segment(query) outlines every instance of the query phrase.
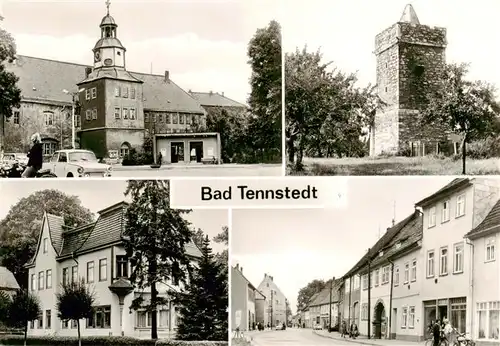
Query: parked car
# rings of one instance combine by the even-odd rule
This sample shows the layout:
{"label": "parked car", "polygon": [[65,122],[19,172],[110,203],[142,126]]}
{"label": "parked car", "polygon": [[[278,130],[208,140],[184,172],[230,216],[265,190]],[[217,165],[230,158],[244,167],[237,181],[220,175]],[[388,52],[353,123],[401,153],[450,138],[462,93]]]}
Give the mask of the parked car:
{"label": "parked car", "polygon": [[47,169],[58,177],[110,177],[112,172],[112,168],[110,165],[98,162],[96,155],[92,151],[77,149],[58,150],[53,154],[49,161],[43,164],[43,170]]}
{"label": "parked car", "polygon": [[18,163],[22,165],[27,165],[28,161],[28,157],[27,154],[19,153],[4,153],[0,159],[0,162],[4,165],[11,165],[15,163]]}
{"label": "parked car", "polygon": [[314,329],[315,330],[322,330],[323,329],[322,325],[318,323],[319,324],[315,324]]}

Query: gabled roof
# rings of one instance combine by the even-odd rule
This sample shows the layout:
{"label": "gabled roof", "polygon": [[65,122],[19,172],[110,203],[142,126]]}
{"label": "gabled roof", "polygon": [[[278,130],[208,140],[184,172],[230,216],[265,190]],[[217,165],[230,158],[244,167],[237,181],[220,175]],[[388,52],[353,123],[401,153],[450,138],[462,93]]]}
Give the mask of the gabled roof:
{"label": "gabled roof", "polygon": [[[7,65],[7,70],[19,77],[18,86],[21,90],[23,98],[42,101],[70,104],[72,100],[72,96],[63,92],[64,89],[71,91],[77,91],[77,84],[86,78],[85,70],[92,67],[88,65],[79,64],[33,57],[18,55],[15,63]],[[165,76],[130,72],[131,77],[143,82],[144,110],[150,110],[204,114],[205,112],[198,102],[170,79],[166,80]]]}
{"label": "gabled roof", "polygon": [[222,94],[210,92],[194,92],[190,91],[189,94],[199,102],[203,106],[213,106],[213,107],[217,106],[222,107],[234,107],[247,108],[246,105],[231,99],[227,97]]}
{"label": "gabled roof", "polygon": [[7,290],[16,290],[20,288],[19,284],[14,276],[14,274],[5,267],[0,266],[0,291]]}
{"label": "gabled roof", "polygon": [[246,281],[248,286],[253,290],[256,292],[259,292],[265,299],[265,297],[250,281],[244,276],[242,272],[238,267],[239,266],[231,266],[232,270],[232,275],[238,275]]}
{"label": "gabled roof", "polygon": [[[318,306],[328,304],[330,303],[330,286],[328,283],[326,287],[316,295],[312,301],[309,305],[309,307]],[[333,282],[332,288],[332,302],[336,302],[340,300],[339,291],[339,287],[341,286],[342,280],[338,279]]]}
{"label": "gabled roof", "polygon": [[456,178],[446,185],[434,193],[427,197],[416,203],[416,206],[424,208],[429,205],[434,203],[439,200],[455,192],[471,185],[472,183],[469,178]]}
{"label": "gabled roof", "polygon": [[469,232],[465,236],[466,238],[475,239],[492,234],[493,233],[500,232],[500,199],[493,207],[482,222],[475,228]]}

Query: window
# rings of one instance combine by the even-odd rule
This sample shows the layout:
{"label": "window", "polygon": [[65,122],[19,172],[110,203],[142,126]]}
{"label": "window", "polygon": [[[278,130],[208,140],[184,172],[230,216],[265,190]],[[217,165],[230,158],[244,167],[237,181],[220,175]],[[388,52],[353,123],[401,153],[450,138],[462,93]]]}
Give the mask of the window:
{"label": "window", "polygon": [[405,328],[407,327],[408,317],[408,308],[406,307],[404,307],[402,313],[402,321],[401,328]]}
{"label": "window", "polygon": [[63,281],[63,285],[65,285],[69,283],[69,277],[68,268],[63,268],[63,275],[62,273]]}
{"label": "window", "polygon": [[119,107],[115,107],[114,110],[114,118],[116,119],[120,119],[121,117],[121,111]]}
{"label": "window", "polygon": [[101,306],[99,307],[95,307],[91,315],[87,320],[87,328],[97,328],[108,329],[112,326],[110,324],[111,312],[111,306]]}
{"label": "window", "polygon": [[99,281],[103,281],[107,280],[107,259],[100,259],[99,262]]}
{"label": "window", "polygon": [[363,303],[361,309],[361,320],[368,320],[368,305],[367,303]]}
{"label": "window", "polygon": [[33,274],[31,276],[31,290],[34,291],[36,290],[36,276],[37,275]]}
{"label": "window", "polygon": [[94,262],[92,261],[87,263],[87,283],[93,283],[94,281]]}
{"label": "window", "polygon": [[123,119],[129,119],[129,112],[128,108],[123,108]]}
{"label": "window", "polygon": [[13,123],[17,125],[21,124],[20,123],[20,112],[18,111],[14,111],[13,114]]}
{"label": "window", "polygon": [[44,112],[44,116],[45,124],[46,126],[50,126],[54,125],[54,113],[52,112]]}
{"label": "window", "polygon": [[485,249],[486,260],[487,262],[494,261],[495,259],[495,238],[490,238],[486,240],[486,251]]}
{"label": "window", "polygon": [[131,120],[135,120],[136,118],[136,110],[135,108],[131,108],[130,111],[130,118]]}
{"label": "window", "polygon": [[413,306],[411,307],[409,307],[409,313],[408,324],[408,328],[414,328],[415,324],[415,307]]}
{"label": "window", "polygon": [[48,251],[48,238],[44,238],[43,241],[43,253],[47,253]]}
{"label": "window", "polygon": [[145,122],[149,122],[150,121],[150,117],[149,113],[144,113],[144,120]]}
{"label": "window", "polygon": [[156,113],[152,113],[154,114],[151,114],[151,121],[154,123],[158,122],[157,121],[157,117]]}
{"label": "window", "polygon": [[172,124],[177,124],[178,122],[178,114],[172,114]]}
{"label": "window", "polygon": [[90,100],[90,89],[86,89],[85,92],[85,96],[86,100]]}
{"label": "window", "polygon": [[131,99],[135,99],[136,97],[136,91],[134,87],[133,86],[130,90],[130,97]]}
{"label": "window", "polygon": [[363,289],[368,289],[368,275],[366,274],[364,275],[363,276]]}
{"label": "window", "polygon": [[414,282],[417,280],[417,261],[415,258],[412,262],[411,271],[411,281]]}
{"label": "window", "polygon": [[456,217],[459,217],[465,215],[465,194],[464,194],[457,196],[456,207]]}
{"label": "window", "polygon": [[184,124],[184,114],[179,114],[179,124]]}
{"label": "window", "polygon": [[395,248],[398,249],[401,247],[401,242],[399,241],[395,244]]}
{"label": "window", "polygon": [[450,299],[451,316],[450,321],[451,325],[457,329],[460,333],[465,333],[466,329],[466,315],[467,305],[466,298],[464,297],[462,298],[454,298]]}
{"label": "window", "polygon": [[448,271],[447,265],[448,259],[448,251],[447,247],[444,247],[440,249],[440,275],[447,275]]}
{"label": "window", "polygon": [[123,87],[122,97],[124,98],[128,98],[128,89],[129,91],[128,87]]}
{"label": "window", "polygon": [[120,157],[127,157],[129,155],[130,151],[130,147],[128,143],[123,143],[120,148]]}
{"label": "window", "polygon": [[374,273],[374,280],[375,278],[374,282],[375,286],[378,286],[379,284],[379,277],[380,279],[379,269],[377,269]]}
{"label": "window", "polygon": [[44,288],[44,273],[42,270],[40,273],[39,271],[38,278],[38,288],[39,290],[43,290]]}
{"label": "window", "polygon": [[37,321],[38,329],[43,329],[43,311],[40,311],[39,316],[38,314]]}
{"label": "window", "polygon": [[459,273],[463,272],[463,266],[464,262],[463,251],[464,248],[463,243],[458,243],[460,244],[455,244],[454,249],[454,273]]}
{"label": "window", "polygon": [[165,120],[166,124],[170,124],[171,122],[171,114],[167,113],[165,116]]}
{"label": "window", "polygon": [[90,109],[87,109],[85,113],[86,119],[88,121],[90,121],[92,118],[92,113]]}
{"label": "window", "polygon": [[115,97],[120,97],[120,87],[115,87]]}
{"label": "window", "polygon": [[434,277],[435,274],[434,273],[435,266],[434,261],[434,250],[430,250],[427,254],[427,277]]}
{"label": "window", "polygon": [[432,207],[431,209],[430,207],[429,213],[428,228],[434,227],[436,224],[436,207]]}
{"label": "window", "polygon": [[91,93],[92,99],[96,99],[97,95],[97,88],[95,87],[91,89]]}
{"label": "window", "polygon": [[46,329],[50,329],[51,327],[51,310],[46,310],[45,317],[46,315],[46,320],[45,327]]}
{"label": "window", "polygon": [[369,283],[370,283],[370,287],[371,289],[374,285],[374,272],[373,270],[370,274],[370,278]]}
{"label": "window", "polygon": [[68,320],[63,320],[62,323],[62,327],[63,329],[67,329],[69,327],[69,323]]}
{"label": "window", "polygon": [[347,278],[345,281],[345,291],[346,293],[350,292],[350,278]]}
{"label": "window", "polygon": [[387,284],[389,281],[389,276],[390,270],[389,266],[385,266],[382,270],[382,284]]}
{"label": "window", "polygon": [[359,275],[355,275],[354,278],[354,290],[359,289],[360,287],[360,279]]}
{"label": "window", "polygon": [[122,256],[116,256],[116,260],[117,272],[116,271],[117,278],[121,278],[123,277],[128,278],[128,260],[126,256],[120,255]]}
{"label": "window", "polygon": [[409,268],[410,266],[408,262],[406,264],[405,262],[404,278],[404,284],[407,284],[409,281]]}
{"label": "window", "polygon": [[449,221],[450,219],[450,201],[448,200],[443,203],[442,212],[442,218],[441,222],[443,223]]}
{"label": "window", "polygon": [[[151,312],[143,311],[137,311],[136,327],[141,328],[150,328],[152,325],[152,316]],[[168,310],[159,310],[158,312],[158,316],[157,323],[158,327],[167,327],[168,329]]]}
{"label": "window", "polygon": [[72,275],[71,277],[72,283],[76,283],[78,280],[78,266],[73,266],[72,269]]}
{"label": "window", "polygon": [[51,269],[50,269],[46,271],[46,282],[45,286],[47,289],[52,288],[52,273]]}
{"label": "window", "polygon": [[44,155],[52,155],[56,150],[56,143],[52,142],[44,142],[43,144],[42,142]]}
{"label": "window", "polygon": [[97,118],[97,110],[98,109],[94,108],[92,110],[92,120],[96,120]]}
{"label": "window", "polygon": [[398,286],[399,284],[399,266],[395,266],[394,269],[395,273],[394,271],[394,286]]}

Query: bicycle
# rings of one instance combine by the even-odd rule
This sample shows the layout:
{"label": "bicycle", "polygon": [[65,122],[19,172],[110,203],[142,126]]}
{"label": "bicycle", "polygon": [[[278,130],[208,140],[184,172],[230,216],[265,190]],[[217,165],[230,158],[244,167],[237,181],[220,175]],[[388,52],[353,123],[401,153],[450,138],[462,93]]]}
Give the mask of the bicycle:
{"label": "bicycle", "polygon": [[475,346],[475,342],[471,339],[466,336],[466,333],[461,333],[455,329],[454,331],[458,334],[457,335],[455,342],[454,341],[453,346]]}
{"label": "bicycle", "polygon": [[[449,346],[449,342],[445,336],[441,336],[440,343],[439,341],[439,346]],[[434,338],[432,337],[425,341],[425,346],[433,346],[434,344]],[[455,346],[454,344],[453,346]]]}

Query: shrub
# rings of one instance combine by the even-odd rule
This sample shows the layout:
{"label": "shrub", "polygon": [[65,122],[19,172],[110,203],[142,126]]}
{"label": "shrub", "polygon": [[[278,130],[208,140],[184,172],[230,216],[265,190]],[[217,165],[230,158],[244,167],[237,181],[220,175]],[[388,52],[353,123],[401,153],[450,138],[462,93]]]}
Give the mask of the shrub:
{"label": "shrub", "polygon": [[[115,337],[82,337],[82,345],[87,346],[152,346],[156,345],[173,346],[228,346],[228,341],[185,341],[162,339],[158,340],[140,339],[129,337],[113,336]],[[46,346],[74,346],[78,345],[78,337],[44,336],[34,336],[27,339],[27,345]],[[0,336],[0,345],[23,345],[24,341],[23,337],[10,335],[11,336]]]}
{"label": "shrub", "polygon": [[494,157],[500,157],[500,138],[491,137],[483,140],[478,140],[468,144],[466,148],[467,151],[466,156],[472,159],[486,159]]}

